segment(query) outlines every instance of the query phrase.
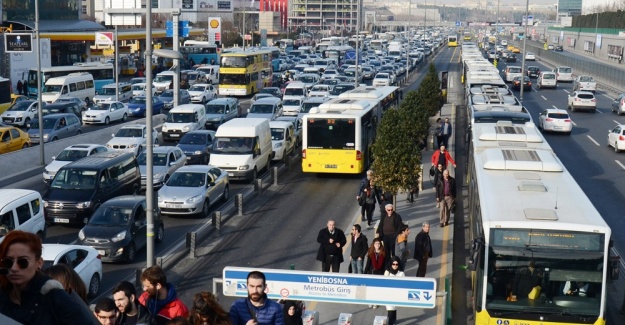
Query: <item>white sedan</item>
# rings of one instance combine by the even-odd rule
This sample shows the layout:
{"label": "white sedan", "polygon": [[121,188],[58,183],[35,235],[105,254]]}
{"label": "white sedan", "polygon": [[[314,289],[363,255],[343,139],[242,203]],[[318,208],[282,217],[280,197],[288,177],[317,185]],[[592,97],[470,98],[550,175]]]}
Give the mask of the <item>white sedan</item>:
{"label": "white sedan", "polygon": [[535,61],[536,59],[536,57],[534,53],[532,52],[527,52],[525,55],[525,60],[528,61]]}
{"label": "white sedan", "polygon": [[80,277],[87,288],[88,297],[94,297],[99,292],[103,274],[102,269],[102,264],[99,253],[92,247],[79,245],[51,244],[43,244],[43,249],[42,258],[44,261],[43,270],[53,265],[60,264],[65,264],[73,268]]}
{"label": "white sedan", "polygon": [[101,101],[82,113],[82,120],[84,124],[99,124],[101,123],[107,125],[112,121],[121,120],[119,121],[125,122],[129,114],[128,106],[124,103],[117,101]]}
{"label": "white sedan", "polygon": [[190,88],[188,90],[190,97],[191,102],[205,104],[212,99],[216,98],[217,92],[215,88],[210,84],[203,83],[199,84],[195,84]]}
{"label": "white sedan", "polygon": [[549,131],[554,132],[564,132],[568,134],[572,133],[572,122],[570,116],[566,110],[558,109],[545,109],[539,116],[538,126],[541,130],[545,132]]}
{"label": "white sedan", "polygon": [[611,130],[609,130],[608,137],[608,146],[612,146],[614,148],[615,152],[619,152],[620,151],[625,150],[625,125],[621,124],[616,126]]}
{"label": "white sedan", "polygon": [[312,97],[329,97],[329,94],[332,88],[330,85],[322,84],[317,84],[312,87],[309,92],[309,98]]}

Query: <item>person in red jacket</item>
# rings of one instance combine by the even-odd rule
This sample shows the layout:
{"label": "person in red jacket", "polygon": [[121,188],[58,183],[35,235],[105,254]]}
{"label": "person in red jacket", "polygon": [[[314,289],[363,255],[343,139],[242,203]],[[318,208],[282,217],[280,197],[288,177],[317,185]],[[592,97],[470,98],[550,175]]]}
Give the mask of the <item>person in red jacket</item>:
{"label": "person in red jacket", "polygon": [[175,317],[180,316],[187,318],[189,317],[189,311],[187,307],[177,296],[174,286],[167,282],[166,273],[158,266],[152,266],[143,271],[141,276],[141,280],[144,292],[139,299],[140,304],[144,306],[148,311],[151,318],[155,320],[156,324],[163,325],[167,324],[167,322]]}
{"label": "person in red jacket", "polygon": [[449,153],[446,149],[444,145],[441,145],[439,150],[434,153],[431,159],[431,162],[433,166],[438,166],[440,163],[443,167],[443,169],[447,169],[447,165],[449,161],[454,167],[455,168],[456,167],[456,163],[455,162]]}

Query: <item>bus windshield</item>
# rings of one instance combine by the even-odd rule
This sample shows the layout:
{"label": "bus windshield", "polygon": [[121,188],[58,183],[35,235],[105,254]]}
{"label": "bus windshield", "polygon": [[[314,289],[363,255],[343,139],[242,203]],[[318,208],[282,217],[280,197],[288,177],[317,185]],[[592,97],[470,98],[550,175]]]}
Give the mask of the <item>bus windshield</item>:
{"label": "bus windshield", "polygon": [[308,121],[308,127],[307,138],[308,148],[315,149],[340,149],[353,150],[355,149],[356,121],[352,118],[310,118]]}
{"label": "bus windshield", "polygon": [[221,67],[224,68],[245,68],[247,65],[247,61],[245,57],[222,57],[221,60]]}
{"label": "bus windshield", "polygon": [[226,85],[242,85],[247,84],[247,80],[246,75],[242,74],[220,74],[219,79],[219,84]]}
{"label": "bus windshield", "polygon": [[44,86],[43,92],[52,93],[59,93],[61,90],[63,86],[64,85],[48,85]]}

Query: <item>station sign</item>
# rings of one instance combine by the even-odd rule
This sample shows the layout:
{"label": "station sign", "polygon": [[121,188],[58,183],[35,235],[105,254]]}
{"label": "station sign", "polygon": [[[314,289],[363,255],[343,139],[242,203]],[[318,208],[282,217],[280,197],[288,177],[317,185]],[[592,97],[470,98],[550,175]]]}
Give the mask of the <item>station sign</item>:
{"label": "station sign", "polygon": [[266,293],[269,299],[283,299],[369,305],[392,305],[404,307],[435,309],[436,295],[436,281],[432,278],[400,277],[387,277],[379,275],[350,274],[270,269],[260,269],[236,267],[225,267],[223,271],[223,294],[227,296],[247,297],[247,274],[252,271],[262,271],[266,277],[267,283]]}

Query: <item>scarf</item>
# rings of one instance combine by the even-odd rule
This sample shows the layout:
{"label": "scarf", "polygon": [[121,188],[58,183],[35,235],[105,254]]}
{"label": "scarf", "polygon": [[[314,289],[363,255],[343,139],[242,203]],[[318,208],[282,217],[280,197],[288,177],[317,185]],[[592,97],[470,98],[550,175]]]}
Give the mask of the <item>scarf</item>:
{"label": "scarf", "polygon": [[407,241],[407,236],[401,233],[397,235],[397,243],[403,243],[401,242]]}
{"label": "scarf", "polygon": [[384,263],[385,257],[384,259],[383,253],[375,253],[374,251],[373,256],[370,256],[371,262],[374,270],[380,270],[384,268]]}
{"label": "scarf", "polygon": [[400,267],[397,267],[396,269],[393,269],[392,264],[393,262],[400,263],[400,266],[401,266],[400,258],[396,256],[393,256],[387,268],[387,271],[391,274],[395,275],[400,271]]}

